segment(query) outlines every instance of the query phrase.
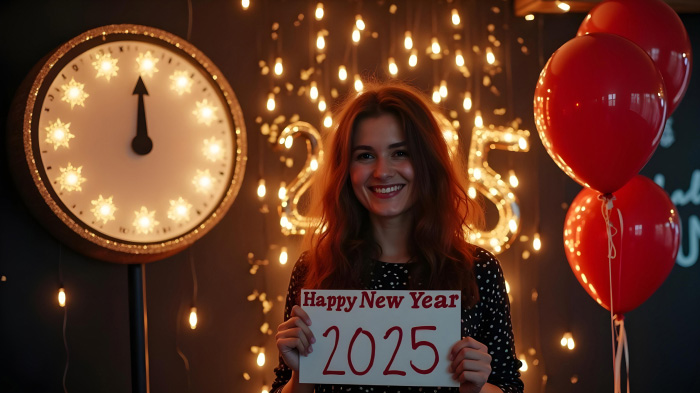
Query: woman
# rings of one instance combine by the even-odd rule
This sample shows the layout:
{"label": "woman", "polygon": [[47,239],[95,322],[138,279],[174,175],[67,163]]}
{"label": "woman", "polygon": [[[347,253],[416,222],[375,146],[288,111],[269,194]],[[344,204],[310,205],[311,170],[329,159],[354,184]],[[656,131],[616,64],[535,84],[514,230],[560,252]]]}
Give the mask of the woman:
{"label": "woman", "polygon": [[[320,202],[311,205],[318,206],[319,227],[325,230],[310,235],[310,251],[304,253],[295,266],[291,278],[284,321],[278,328],[276,341],[281,357],[272,391],[287,392],[367,391],[384,392],[420,390],[412,387],[376,387],[301,384],[298,377],[299,357],[312,352],[315,339],[309,328],[311,321],[299,304],[300,288],[341,289],[456,289],[462,292],[462,339],[453,345],[449,355],[451,376],[460,382],[460,393],[522,392],[523,386],[518,369],[521,365],[515,354],[509,304],[501,268],[494,255],[467,242],[464,229],[469,217],[480,212],[477,205],[468,198],[450,159],[446,143],[428,104],[421,94],[404,85],[379,85],[366,88],[364,92],[346,102],[339,113],[337,130],[333,134],[318,189]],[[432,392],[438,389],[422,387],[421,392]]]}

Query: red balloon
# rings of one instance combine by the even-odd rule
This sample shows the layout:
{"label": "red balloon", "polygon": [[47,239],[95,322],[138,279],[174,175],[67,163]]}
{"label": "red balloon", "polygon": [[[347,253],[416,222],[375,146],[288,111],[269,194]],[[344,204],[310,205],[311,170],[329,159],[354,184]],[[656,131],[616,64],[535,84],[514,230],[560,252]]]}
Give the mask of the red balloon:
{"label": "red balloon", "polygon": [[663,81],[651,58],[638,46],[626,39],[616,35],[601,33],[594,33],[573,38],[553,53],[541,73],[535,90],[534,105],[535,122],[545,148],[562,170],[579,183],[605,194],[615,192],[640,171],[649,159],[660,142],[666,117],[666,101]]}
{"label": "red balloon", "polygon": [[[623,314],[637,307],[656,291],[666,278],[674,265],[680,242],[680,224],[677,210],[664,190],[646,177],[637,175],[615,194],[614,206],[610,214],[610,222],[618,230],[613,239],[617,254],[611,264],[612,278],[613,310],[614,314]],[[565,252],[571,268],[579,282],[592,298],[605,308],[610,310],[610,283],[608,263],[608,241],[598,193],[590,189],[583,189],[572,202],[567,214],[564,227]],[[624,224],[620,225],[617,209],[621,212]]]}
{"label": "red balloon", "polygon": [[629,39],[646,51],[653,60],[663,76],[667,94],[668,104],[667,116],[671,115],[683,97],[688,86],[692,67],[692,56],[690,40],[682,22],[679,17],[671,7],[661,0],[607,0],[600,3],[592,9],[579,28],[577,36],[598,32],[615,34]]}

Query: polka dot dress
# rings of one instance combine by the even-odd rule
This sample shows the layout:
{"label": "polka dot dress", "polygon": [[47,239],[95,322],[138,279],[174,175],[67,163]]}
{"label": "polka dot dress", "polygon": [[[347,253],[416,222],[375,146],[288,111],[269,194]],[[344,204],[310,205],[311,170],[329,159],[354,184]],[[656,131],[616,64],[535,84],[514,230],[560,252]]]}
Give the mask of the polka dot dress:
{"label": "polka dot dress", "polygon": [[[492,370],[488,382],[499,387],[505,393],[523,392],[523,384],[520,378],[519,369],[522,363],[516,358],[510,314],[510,306],[501,267],[496,258],[486,250],[478,248],[474,264],[474,269],[479,289],[480,301],[471,308],[462,309],[461,325],[463,337],[469,336],[486,345],[492,358],[491,366]],[[376,261],[367,288],[377,290],[408,289],[409,272],[405,263],[389,263]],[[376,386],[341,385],[316,385],[315,393],[348,392],[364,392],[387,393],[414,392],[458,392],[458,388],[434,387]],[[292,307],[295,305],[305,276],[305,265],[298,260],[292,272],[285,310],[285,320],[290,317]],[[276,378],[273,384],[273,392],[279,392],[290,378],[292,372],[281,359],[279,365],[275,370]]]}

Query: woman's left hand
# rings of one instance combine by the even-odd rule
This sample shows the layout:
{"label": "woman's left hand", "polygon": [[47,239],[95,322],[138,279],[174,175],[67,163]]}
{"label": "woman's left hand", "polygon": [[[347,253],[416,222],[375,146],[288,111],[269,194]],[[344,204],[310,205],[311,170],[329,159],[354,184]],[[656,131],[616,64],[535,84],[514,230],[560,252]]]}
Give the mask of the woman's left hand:
{"label": "woman's left hand", "polygon": [[451,372],[454,379],[460,382],[459,393],[479,393],[486,383],[491,372],[491,363],[492,357],[489,355],[487,346],[480,342],[470,337],[466,337],[454,344],[451,349],[448,358],[451,362],[449,372]]}

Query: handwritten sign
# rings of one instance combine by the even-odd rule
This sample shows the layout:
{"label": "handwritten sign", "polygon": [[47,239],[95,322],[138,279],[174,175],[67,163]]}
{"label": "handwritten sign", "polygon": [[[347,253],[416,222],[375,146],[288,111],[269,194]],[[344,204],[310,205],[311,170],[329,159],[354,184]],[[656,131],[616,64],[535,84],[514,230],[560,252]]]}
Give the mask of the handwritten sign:
{"label": "handwritten sign", "polygon": [[459,291],[331,290],[302,290],[301,305],[312,321],[311,329],[316,339],[312,353],[300,358],[300,383],[408,386],[459,386],[447,371],[450,364],[448,357],[450,347],[460,339],[461,299]]}

